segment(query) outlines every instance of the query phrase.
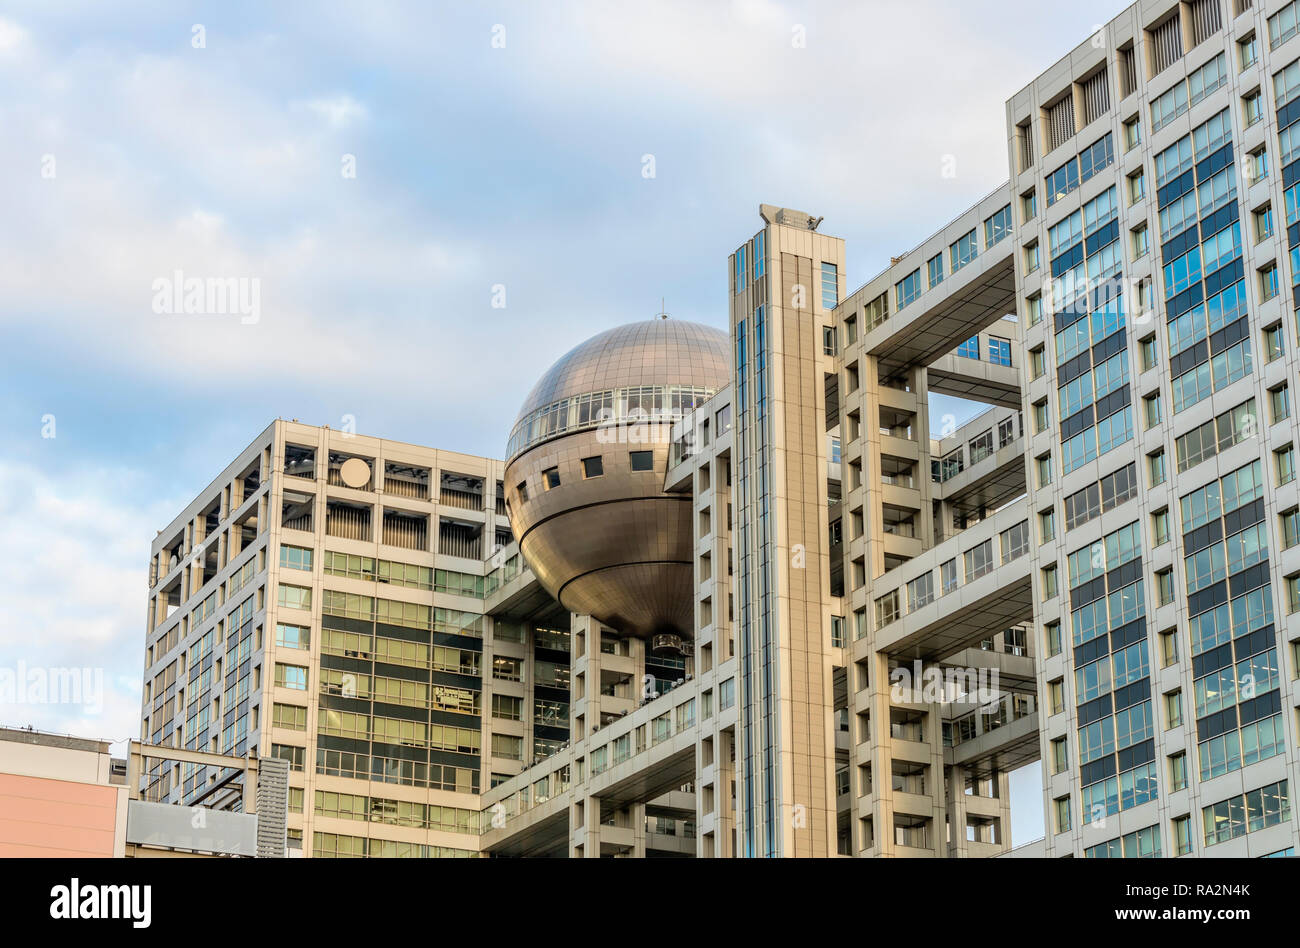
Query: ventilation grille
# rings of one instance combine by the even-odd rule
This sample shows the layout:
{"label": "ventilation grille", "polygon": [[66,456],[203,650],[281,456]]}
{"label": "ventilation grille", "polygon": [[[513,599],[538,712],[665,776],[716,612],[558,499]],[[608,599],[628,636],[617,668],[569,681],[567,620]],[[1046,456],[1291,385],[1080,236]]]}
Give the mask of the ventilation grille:
{"label": "ventilation grille", "polygon": [[1075,126],[1074,103],[1072,95],[1068,95],[1047,109],[1048,139],[1047,152],[1052,151],[1073,137],[1076,130]]}
{"label": "ventilation grille", "polygon": [[1222,28],[1222,20],[1219,0],[1194,0],[1191,4],[1191,14],[1193,38],[1194,45],[1199,45]]}
{"label": "ventilation grille", "polygon": [[1157,75],[1180,59],[1183,54],[1180,16],[1176,14],[1149,32],[1152,54],[1152,76]]}
{"label": "ventilation grille", "polygon": [[1085,126],[1106,114],[1110,110],[1108,71],[1104,68],[1082,83]]}
{"label": "ventilation grille", "polygon": [[1135,49],[1130,46],[1119,51],[1121,98],[1126,97],[1137,91],[1137,75]]}
{"label": "ventilation grille", "polygon": [[288,808],[289,762],[276,756],[258,760],[258,778],[255,799],[257,818],[257,858],[285,858],[287,849],[287,812]]}
{"label": "ventilation grille", "polygon": [[1019,127],[1020,159],[1020,170],[1023,172],[1033,165],[1035,160],[1034,155],[1033,139],[1030,125],[1027,123]]}

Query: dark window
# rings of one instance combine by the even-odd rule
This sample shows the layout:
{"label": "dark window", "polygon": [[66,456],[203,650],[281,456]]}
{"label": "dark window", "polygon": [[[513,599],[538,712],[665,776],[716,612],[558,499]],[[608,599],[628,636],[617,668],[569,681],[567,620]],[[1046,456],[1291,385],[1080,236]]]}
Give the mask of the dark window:
{"label": "dark window", "polygon": [[598,477],[603,475],[603,463],[600,455],[582,459],[583,473],[584,478],[589,478]]}
{"label": "dark window", "polygon": [[560,478],[557,467],[553,467],[542,472],[542,481],[544,490],[549,490],[559,486],[560,482]]}
{"label": "dark window", "polygon": [[528,498],[528,490],[527,492],[526,482],[520,482],[517,486],[517,491],[521,502],[527,503]]}
{"label": "dark window", "polygon": [[653,470],[653,451],[632,451],[630,454],[630,463],[632,471],[649,471]]}

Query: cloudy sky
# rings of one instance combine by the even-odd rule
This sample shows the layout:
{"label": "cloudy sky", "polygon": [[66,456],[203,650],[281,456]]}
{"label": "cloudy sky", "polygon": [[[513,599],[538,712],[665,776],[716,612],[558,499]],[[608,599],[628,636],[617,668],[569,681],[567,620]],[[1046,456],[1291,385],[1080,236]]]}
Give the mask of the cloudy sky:
{"label": "cloudy sky", "polygon": [[[0,664],[104,668],[103,707],[0,703],[0,722],[116,739],[136,733],[149,544],[156,531],[275,416],[337,426],[350,414],[361,433],[498,456],[515,410],[542,367],[593,332],[667,309],[677,317],[726,325],[726,254],[758,228],[757,204],[775,203],[826,216],[821,230],[846,238],[852,288],[1006,179],[1003,102],[1117,10],[1052,0],[912,0],[908,3],[687,0],[495,3],[8,2],[0,10],[0,318],[5,340],[0,386],[0,576]],[[157,313],[154,282],[175,275],[258,280],[258,318]],[[506,307],[492,307],[495,286],[504,287]],[[939,174],[950,155],[957,176]]]}

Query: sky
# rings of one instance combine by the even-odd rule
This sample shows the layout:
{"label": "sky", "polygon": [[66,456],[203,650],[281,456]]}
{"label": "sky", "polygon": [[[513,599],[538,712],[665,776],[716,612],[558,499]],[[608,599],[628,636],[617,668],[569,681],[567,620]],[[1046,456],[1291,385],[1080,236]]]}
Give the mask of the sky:
{"label": "sky", "polygon": [[[97,669],[81,703],[51,703],[30,689],[0,700],[0,723],[119,740],[137,734],[150,540],[276,416],[339,426],[352,418],[359,433],[499,457],[518,406],[545,365],[595,332],[659,312],[726,328],[727,254],[759,229],[758,204],[773,203],[826,217],[820,231],[846,238],[849,287],[854,290],[1007,178],[1004,102],[1119,10],[1050,0],[913,0],[909,3],[698,0],[482,3],[6,2],[0,9],[0,324],[4,339],[0,385],[0,667]],[[215,316],[169,310],[170,286],[183,279],[236,280],[246,305]],[[1012,827],[1017,843],[1042,832],[1037,771],[1015,777],[1039,823]],[[971,406],[948,402],[933,410],[965,416]]]}

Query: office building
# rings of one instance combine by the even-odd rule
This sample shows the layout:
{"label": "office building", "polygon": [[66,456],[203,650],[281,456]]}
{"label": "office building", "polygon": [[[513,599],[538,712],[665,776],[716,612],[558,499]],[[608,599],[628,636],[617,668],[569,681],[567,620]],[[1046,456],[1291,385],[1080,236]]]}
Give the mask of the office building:
{"label": "office building", "polygon": [[[1283,856],[1294,852],[1300,656],[1288,618],[1300,610],[1300,513],[1290,395],[1300,295],[1300,179],[1290,138],[1300,116],[1300,23],[1297,4],[1196,0],[1131,5],[1005,103],[1010,179],[854,290],[846,277],[844,245],[807,212],[761,204],[760,225],[728,258],[727,333],[659,317],[607,330],[544,370],[510,431],[504,463],[277,421],[156,540],[144,732],[157,742],[290,759],[290,828],[309,855],[812,856],[979,857],[1011,851],[1010,772],[1041,760],[1045,838],[1016,856]],[[212,778],[200,770],[153,774],[159,795],[185,798]],[[931,395],[959,396],[986,406],[968,420],[932,419]]]}

